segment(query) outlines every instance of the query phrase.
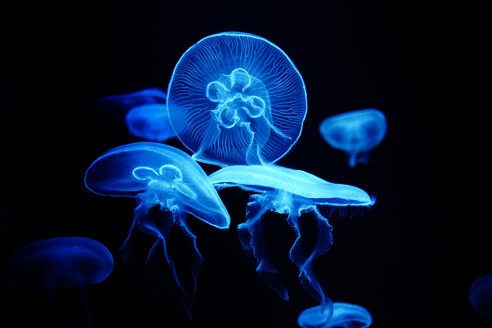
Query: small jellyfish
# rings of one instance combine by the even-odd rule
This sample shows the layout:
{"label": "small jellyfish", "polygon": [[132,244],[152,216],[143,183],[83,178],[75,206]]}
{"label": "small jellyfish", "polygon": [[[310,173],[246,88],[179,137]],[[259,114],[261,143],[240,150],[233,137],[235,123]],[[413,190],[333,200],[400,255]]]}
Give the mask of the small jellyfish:
{"label": "small jellyfish", "polygon": [[[154,295],[158,293],[155,289],[163,289],[191,318],[191,307],[196,289],[196,279],[203,259],[196,245],[196,237],[188,227],[186,215],[188,213],[208,224],[219,229],[228,229],[230,222],[230,217],[225,207],[204,171],[191,157],[182,151],[168,145],[148,142],[137,142],[114,148],[100,156],[86,171],[85,182],[88,189],[99,195],[134,197],[137,202],[133,223],[127,238],[121,247],[121,251],[128,264],[134,249],[132,238],[132,233],[135,227],[157,239],[149,251],[144,265],[151,265],[156,260],[160,260],[163,256],[170,272],[168,279],[153,276],[145,282],[149,291]],[[185,256],[188,260],[190,272],[184,272],[176,266],[176,260],[168,250],[166,239],[174,223],[181,227],[188,248],[181,250],[179,261],[183,263]]]}
{"label": "small jellyfish", "polygon": [[315,306],[302,311],[298,318],[298,326],[305,328],[351,328],[355,327],[360,328],[364,328],[369,327],[372,323],[372,318],[370,313],[363,307],[349,303],[335,302],[331,310],[327,308],[323,310],[322,306]]}
{"label": "small jellyfish", "polygon": [[[23,246],[13,252],[6,260],[3,267],[3,278],[7,287],[16,292],[47,291],[60,312],[64,316],[67,323],[76,324],[64,310],[56,298],[55,291],[59,289],[73,287],[83,287],[84,285],[101,283],[109,276],[113,268],[113,258],[108,249],[101,243],[92,239],[81,237],[59,237],[32,242]],[[86,309],[88,327],[93,324],[88,308]],[[85,297],[82,291],[80,296]],[[84,298],[84,305],[87,305]]]}
{"label": "small jellyfish", "polygon": [[169,117],[166,102],[166,93],[160,89],[156,88],[151,88],[131,93],[119,95],[111,95],[99,99],[94,103],[94,107],[104,110],[110,115],[117,118],[125,114],[125,121],[128,129],[133,136],[150,141],[162,142],[176,136],[169,121]]}
{"label": "small jellyfish", "polygon": [[[239,187],[244,190],[255,192],[250,197],[246,212],[246,221],[238,226],[239,238],[243,248],[250,258],[257,266],[256,270],[261,279],[268,285],[284,300],[288,300],[288,293],[285,286],[278,276],[278,271],[273,265],[270,259],[264,238],[262,226],[262,217],[268,211],[288,215],[287,221],[295,230],[297,237],[289,253],[290,258],[300,270],[299,278],[304,289],[323,305],[330,301],[326,296],[312,269],[312,261],[330,249],[333,241],[331,225],[318,209],[318,205],[327,206],[333,209],[350,207],[369,207],[374,204],[374,200],[363,189],[348,185],[330,183],[304,171],[291,169],[274,165],[257,166],[253,165],[247,166],[237,165],[223,168],[210,175],[210,180],[215,187],[219,189],[226,187]],[[306,252],[302,248],[303,241],[299,221],[302,214],[310,211],[315,215],[317,233],[311,250]]]}
{"label": "small jellyfish", "polygon": [[151,141],[162,142],[176,136],[170,124],[168,116],[167,106],[164,104],[145,104],[147,105],[142,105],[131,108],[127,113],[126,118],[126,124],[131,134],[139,138]]}
{"label": "small jellyfish", "polygon": [[240,164],[256,164],[274,162],[283,157],[298,140],[307,111],[307,99],[305,85],[299,72],[289,57],[277,46],[262,37],[242,32],[224,32],[205,37],[187,50],[179,60],[175,67],[169,84],[167,102],[171,124],[182,143],[192,151],[196,160],[221,166]]}
{"label": "small jellyfish", "polygon": [[158,88],[149,88],[130,93],[125,94],[111,95],[103,97],[99,99],[94,102],[94,106],[98,108],[109,110],[117,111],[126,113],[130,108],[146,104],[165,104],[167,95],[164,91]]}
{"label": "small jellyfish", "polygon": [[473,308],[479,313],[483,316],[492,320],[492,274],[486,274],[474,280],[476,281],[471,285],[469,292],[469,300]]}
{"label": "small jellyfish", "polygon": [[353,111],[340,114],[326,118],[320,125],[320,133],[328,144],[337,149],[345,151],[348,156],[348,162],[350,167],[355,167],[357,163],[363,163],[368,161],[368,152],[379,144],[383,139],[386,133],[387,125],[385,115],[380,111],[369,107],[368,109]]}

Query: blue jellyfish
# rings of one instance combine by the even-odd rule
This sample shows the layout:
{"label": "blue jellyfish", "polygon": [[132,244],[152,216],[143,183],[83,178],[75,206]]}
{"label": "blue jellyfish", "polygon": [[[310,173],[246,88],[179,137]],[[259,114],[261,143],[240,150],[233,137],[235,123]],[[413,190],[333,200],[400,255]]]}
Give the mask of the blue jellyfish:
{"label": "blue jellyfish", "polygon": [[[191,157],[179,149],[163,144],[147,142],[138,142],[117,147],[101,155],[87,170],[85,177],[85,183],[88,189],[99,195],[135,197],[137,204],[134,213],[134,220],[128,236],[120,250],[128,264],[134,251],[132,233],[135,227],[157,239],[149,252],[144,265],[150,265],[164,256],[170,272],[168,279],[152,277],[144,283],[151,294],[156,294],[154,289],[162,288],[191,318],[191,307],[196,289],[196,278],[202,262],[202,257],[196,246],[196,236],[188,229],[186,212],[208,224],[219,229],[228,229],[230,222],[229,214],[204,171]],[[183,272],[176,267],[176,260],[168,251],[166,237],[175,223],[180,227],[188,244],[189,253],[183,250],[180,254],[180,262],[186,255],[189,259],[190,272]]]}
{"label": "blue jellyfish", "polygon": [[[318,210],[318,205],[323,205],[335,209],[349,206],[358,207],[369,207],[374,204],[374,200],[363,190],[353,186],[341,184],[333,184],[304,171],[291,169],[275,165],[251,166],[236,165],[223,168],[210,175],[210,182],[219,189],[226,187],[239,187],[247,191],[256,192],[250,196],[246,212],[246,221],[238,226],[239,238],[243,248],[250,258],[257,266],[256,270],[261,279],[268,285],[284,300],[288,300],[288,293],[285,286],[278,276],[278,271],[271,262],[263,235],[262,218],[267,211],[288,215],[287,221],[295,230],[297,238],[290,250],[290,258],[300,270],[299,278],[304,289],[323,305],[331,301],[325,295],[312,269],[312,261],[328,250],[332,244],[332,227],[328,221]],[[317,230],[317,235],[314,240],[312,250],[305,252],[302,246],[303,242],[299,220],[302,214],[307,212],[312,212],[316,218]]]}
{"label": "blue jellyfish", "polygon": [[343,150],[347,153],[349,166],[354,167],[358,162],[362,163],[368,161],[368,152],[379,144],[383,139],[386,133],[387,125],[385,116],[381,111],[371,108],[354,111],[343,113],[326,118],[320,125],[320,133],[328,144],[337,149]]}
{"label": "blue jellyfish", "polygon": [[170,124],[168,116],[167,106],[164,104],[147,104],[134,107],[127,112],[126,119],[126,123],[129,130],[132,135],[145,140],[162,142],[176,136]]}
{"label": "blue jellyfish", "polygon": [[[73,287],[83,287],[84,285],[101,283],[109,276],[113,268],[113,257],[107,248],[99,242],[92,239],[81,237],[59,237],[32,242],[23,246],[13,252],[6,260],[3,267],[3,278],[7,287],[16,292],[47,291],[60,312],[64,317],[66,323],[75,324],[74,320],[64,311],[62,306],[56,298],[55,291],[59,289]],[[87,322],[89,327],[93,322],[86,306]],[[85,296],[81,289],[81,297]],[[84,298],[84,305],[87,305]]]}
{"label": "blue jellyfish", "polygon": [[221,166],[237,164],[257,164],[276,161],[286,154],[299,138],[307,109],[307,99],[305,86],[301,75],[288,56],[277,46],[262,37],[242,32],[224,32],[205,37],[186,51],[175,66],[169,85],[167,102],[171,124],[182,143],[192,151],[196,160]]}
{"label": "blue jellyfish", "polygon": [[325,310],[320,306],[315,306],[302,311],[298,318],[298,323],[300,327],[307,328],[350,328],[354,327],[363,328],[369,327],[372,323],[372,318],[370,313],[363,307],[349,303],[335,302],[331,310],[327,308]]}
{"label": "blue jellyfish", "polygon": [[162,142],[176,136],[169,121],[168,112],[166,104],[166,93],[160,89],[156,88],[149,88],[131,93],[119,95],[111,95],[99,99],[93,104],[98,108],[102,109],[111,115],[116,117],[124,115],[127,127],[131,134],[136,137],[147,140],[152,141]]}
{"label": "blue jellyfish", "polygon": [[474,280],[476,281],[471,285],[469,292],[469,300],[473,308],[479,313],[483,316],[487,318],[492,319],[492,274],[486,274]]}
{"label": "blue jellyfish", "polygon": [[165,104],[167,95],[164,91],[158,88],[148,88],[142,90],[130,93],[125,94],[111,95],[103,97],[99,99],[94,102],[94,106],[103,109],[115,111],[126,112],[133,107],[146,104]]}

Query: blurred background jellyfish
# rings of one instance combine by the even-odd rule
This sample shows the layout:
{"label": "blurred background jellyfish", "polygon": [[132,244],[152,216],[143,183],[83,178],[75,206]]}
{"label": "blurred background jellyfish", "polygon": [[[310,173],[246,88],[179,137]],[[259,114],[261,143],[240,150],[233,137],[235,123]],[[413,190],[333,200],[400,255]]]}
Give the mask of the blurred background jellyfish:
{"label": "blurred background jellyfish", "polygon": [[131,93],[118,95],[111,95],[98,99],[94,104],[95,107],[107,112],[107,114],[118,119],[124,115],[127,127],[130,133],[135,137],[151,141],[162,142],[176,136],[169,121],[169,117],[166,102],[166,94],[163,90],[156,88],[150,88]]}
{"label": "blurred background jellyfish", "polygon": [[291,60],[280,48],[264,38],[255,35],[239,32],[225,32],[205,37],[187,50],[179,60],[175,67],[169,84],[167,102],[171,124],[182,143],[192,151],[196,160],[221,166],[237,164],[257,164],[276,161],[286,154],[300,136],[307,109],[307,97],[303,79]]}
{"label": "blurred background jellyfish", "polygon": [[56,290],[72,287],[80,287],[82,300],[85,308],[87,326],[93,326],[93,321],[88,309],[84,291],[82,289],[83,285],[101,283],[109,276],[113,269],[113,258],[108,249],[101,243],[92,239],[81,237],[59,237],[32,242],[23,246],[14,251],[6,260],[3,267],[3,278],[6,286],[15,292],[47,291],[63,318],[62,320],[67,324],[74,325],[78,323],[65,311],[55,294]]}
{"label": "blurred background jellyfish", "polygon": [[131,108],[127,113],[126,120],[127,127],[131,134],[139,138],[151,141],[162,142],[176,136],[170,124],[168,115],[167,106],[164,104],[145,104],[147,105],[142,105]]}
{"label": "blurred background jellyfish", "polygon": [[324,309],[320,306],[315,306],[302,311],[298,318],[298,325],[303,328],[351,328],[355,327],[360,328],[364,328],[369,327],[372,323],[372,318],[370,313],[363,307],[349,303],[335,302],[331,311],[329,308]]}
{"label": "blurred background jellyfish", "polygon": [[469,299],[470,303],[476,312],[487,318],[492,320],[492,274],[486,274],[476,279],[470,288],[469,293]]}
{"label": "blurred background jellyfish", "polygon": [[[196,237],[188,227],[186,217],[187,213],[216,228],[227,229],[230,223],[229,214],[204,171],[191,157],[179,149],[163,144],[147,142],[138,142],[117,147],[103,154],[90,165],[85,176],[85,182],[88,189],[99,195],[133,197],[137,200],[132,227],[120,250],[128,266],[134,266],[138,260],[134,256],[136,249],[141,248],[133,239],[132,235],[135,227],[157,239],[148,252],[144,265],[146,269],[135,272],[148,291],[156,297],[163,291],[171,298],[191,317],[191,306],[195,296],[197,276],[202,262],[202,257],[196,246]],[[179,259],[174,258],[168,250],[166,238],[175,222],[181,229],[187,247],[179,252]],[[156,262],[161,263],[164,256],[167,270],[157,275]],[[186,263],[185,269],[176,263]]]}
{"label": "blurred background jellyfish", "polygon": [[[226,187],[239,187],[244,190],[255,192],[250,197],[246,212],[246,221],[238,226],[239,238],[243,248],[250,258],[257,266],[256,271],[263,281],[268,285],[284,300],[289,300],[287,289],[278,276],[278,271],[273,265],[264,239],[262,218],[268,210],[280,214],[287,214],[287,221],[295,230],[297,237],[289,253],[290,260],[300,269],[299,278],[304,289],[324,306],[331,307],[331,301],[325,294],[312,269],[312,261],[330,249],[333,241],[331,225],[318,209],[318,205],[329,206],[332,211],[337,208],[356,207],[369,207],[374,204],[374,200],[362,189],[348,185],[330,183],[304,171],[291,169],[274,165],[257,166],[253,165],[247,166],[236,165],[223,168],[210,175],[210,180],[215,187],[219,189]],[[302,213],[313,212],[315,219],[316,229],[316,236],[306,241],[303,237],[300,224],[300,218]],[[306,251],[304,244],[312,245]]]}
{"label": "blurred background jellyfish", "polygon": [[381,111],[371,108],[348,112],[329,117],[322,121],[319,128],[322,136],[326,142],[334,148],[342,150],[346,152],[348,156],[348,163],[350,167],[354,167],[358,163],[363,163],[368,161],[368,152],[375,147],[380,144],[386,134],[387,124],[385,116]]}

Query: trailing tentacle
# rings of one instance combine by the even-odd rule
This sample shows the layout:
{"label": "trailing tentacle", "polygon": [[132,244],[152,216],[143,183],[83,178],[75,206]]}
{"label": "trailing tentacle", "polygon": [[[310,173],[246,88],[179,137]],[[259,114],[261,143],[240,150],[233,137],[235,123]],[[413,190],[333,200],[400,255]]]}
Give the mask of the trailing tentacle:
{"label": "trailing tentacle", "polygon": [[301,284],[306,291],[314,298],[321,303],[323,310],[327,307],[332,308],[332,301],[325,293],[316,277],[312,268],[312,261],[330,249],[333,243],[332,228],[327,219],[321,215],[315,206],[311,209],[316,218],[317,232],[316,239],[312,250],[306,255],[301,246],[302,240],[302,235],[300,229],[298,220],[301,213],[291,212],[287,219],[290,225],[295,229],[297,237],[289,253],[289,255],[294,264],[299,267],[300,272],[299,276]]}
{"label": "trailing tentacle", "polygon": [[262,217],[271,206],[270,201],[266,195],[260,194],[250,195],[250,201],[247,206],[246,217],[246,221],[238,226],[239,239],[244,250],[248,256],[257,267],[256,270],[261,279],[283,299],[288,300],[288,294],[287,289],[278,276],[278,270],[272,264],[269,258],[267,247],[265,243],[262,226]]}

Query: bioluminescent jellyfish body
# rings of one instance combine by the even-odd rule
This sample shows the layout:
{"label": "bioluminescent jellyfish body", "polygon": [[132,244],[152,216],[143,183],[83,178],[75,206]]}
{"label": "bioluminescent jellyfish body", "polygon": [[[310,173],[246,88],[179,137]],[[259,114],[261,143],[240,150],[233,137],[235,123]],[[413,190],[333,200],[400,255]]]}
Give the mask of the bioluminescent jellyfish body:
{"label": "bioluminescent jellyfish body", "polygon": [[360,306],[348,303],[335,302],[331,311],[329,308],[323,310],[321,306],[315,306],[302,311],[298,318],[298,325],[303,328],[353,328],[351,327],[364,328],[369,327],[372,323],[372,316],[366,309]]}
{"label": "bioluminescent jellyfish body", "polygon": [[179,139],[193,152],[196,160],[221,166],[239,164],[257,164],[276,161],[286,154],[299,138],[307,110],[307,99],[305,85],[299,72],[289,57],[277,46],[262,37],[242,32],[224,32],[205,37],[187,50],[179,60],[175,67],[169,84],[167,101],[170,121]]}
{"label": "bioluminescent jellyfish body", "polygon": [[[318,210],[318,204],[334,208],[359,207],[369,207],[374,204],[374,200],[363,189],[348,185],[330,183],[304,171],[291,169],[274,165],[257,166],[253,165],[245,166],[237,165],[223,168],[210,175],[210,182],[219,189],[226,187],[239,187],[245,190],[255,192],[250,197],[246,212],[246,221],[238,226],[239,237],[243,248],[257,266],[257,272],[264,282],[268,285],[284,300],[288,300],[288,293],[285,286],[278,276],[278,270],[272,265],[265,242],[262,227],[262,217],[268,211],[287,215],[287,221],[295,230],[297,238],[290,250],[290,258],[300,270],[299,278],[304,289],[322,304],[329,302],[312,269],[312,261],[328,250],[332,245],[332,227],[328,221]],[[299,223],[301,215],[307,212],[312,212],[316,219],[317,236],[310,251],[305,252],[301,246],[304,242]]]}
{"label": "bioluminescent jellyfish body", "polygon": [[[202,262],[202,257],[196,246],[196,237],[188,228],[186,216],[187,213],[216,228],[227,229],[230,223],[229,214],[204,171],[191,157],[179,149],[163,144],[147,142],[138,142],[117,147],[101,155],[88,169],[85,176],[85,182],[88,189],[99,195],[134,197],[138,203],[134,213],[134,220],[128,236],[121,248],[124,258],[130,257],[132,250],[131,234],[135,227],[157,239],[148,254],[145,264],[164,257],[170,271],[169,279],[161,283],[166,286],[164,291],[189,315],[196,288],[196,278]],[[181,227],[188,245],[187,250],[180,252],[180,262],[185,257],[189,258],[189,267],[191,272],[180,272],[176,266],[176,260],[168,251],[166,237],[175,223]],[[154,286],[148,289],[159,288],[154,281]]]}
{"label": "bioluminescent jellyfish body", "polygon": [[353,111],[340,114],[326,118],[320,125],[320,132],[326,142],[334,148],[345,151],[348,156],[348,162],[350,167],[354,167],[359,162],[366,162],[369,151],[381,143],[386,133],[387,128],[387,124],[385,116],[381,111],[369,107],[368,109]]}
{"label": "bioluminescent jellyfish body", "polygon": [[148,104],[165,104],[167,96],[165,92],[158,88],[147,88],[139,91],[123,94],[111,95],[100,98],[94,102],[94,105],[99,108],[105,109],[109,111],[113,110],[123,112],[125,113],[132,108],[138,106]]}
{"label": "bioluminescent jellyfish body", "polygon": [[161,142],[169,139],[175,137],[175,134],[170,124],[168,116],[167,106],[164,104],[147,104],[134,107],[127,112],[126,119],[127,127],[134,136],[147,140]]}
{"label": "bioluminescent jellyfish body", "polygon": [[[71,318],[64,312],[62,306],[57,300],[54,291],[59,289],[73,287],[83,287],[84,285],[101,283],[109,276],[113,268],[113,257],[107,248],[99,242],[92,239],[81,237],[59,237],[32,242],[23,246],[13,252],[6,260],[3,267],[3,279],[8,288],[16,292],[47,291],[56,305],[64,315],[67,322],[72,322]],[[86,308],[88,326],[92,320]]]}
{"label": "bioluminescent jellyfish body", "polygon": [[470,303],[475,310],[483,316],[487,318],[492,319],[492,274],[487,274],[478,278],[471,286],[469,292],[469,299]]}
{"label": "bioluminescent jellyfish body", "polygon": [[127,127],[131,134],[136,137],[147,140],[152,141],[162,142],[176,136],[169,121],[169,117],[166,102],[167,95],[163,90],[156,88],[149,88],[132,93],[117,95],[112,95],[101,98],[94,103],[94,106],[106,112],[113,117],[118,118],[124,116]]}

